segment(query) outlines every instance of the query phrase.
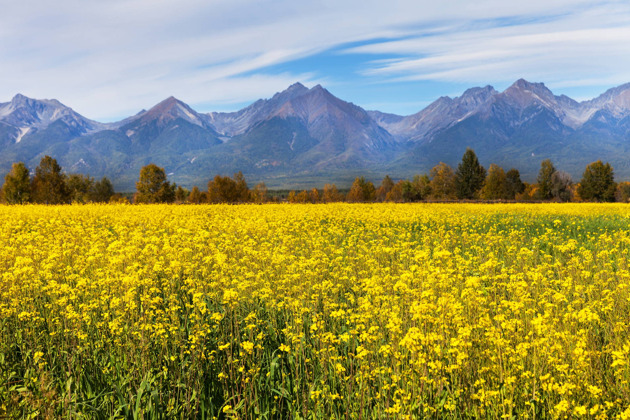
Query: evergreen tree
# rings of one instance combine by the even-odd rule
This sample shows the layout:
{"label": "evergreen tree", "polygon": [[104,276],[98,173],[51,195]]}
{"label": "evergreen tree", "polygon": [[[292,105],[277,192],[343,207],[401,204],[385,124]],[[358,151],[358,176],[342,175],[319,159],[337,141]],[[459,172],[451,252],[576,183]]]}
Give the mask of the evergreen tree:
{"label": "evergreen tree", "polygon": [[143,167],[140,172],[139,180],[136,184],[137,192],[135,198],[135,202],[140,203],[172,203],[175,199],[175,185],[168,182],[166,174],[163,168],[151,163]]}
{"label": "evergreen tree", "polygon": [[427,198],[431,195],[431,181],[427,175],[423,174],[424,175],[415,175],[412,181],[404,180],[401,185],[401,192],[402,200],[406,202],[414,202],[423,200]]}
{"label": "evergreen tree", "polygon": [[543,200],[547,200],[552,198],[552,178],[553,174],[556,170],[554,166],[550,160],[547,159],[541,162],[541,167],[537,179],[537,192],[538,198]]}
{"label": "evergreen tree", "polygon": [[509,170],[506,174],[506,199],[513,200],[517,197],[515,196],[522,193],[525,191],[525,185],[520,178],[520,174],[518,170],[513,168]]}
{"label": "evergreen tree", "polygon": [[70,199],[72,202],[84,204],[91,201],[91,197],[94,186],[94,179],[89,176],[81,174],[70,174],[67,178],[67,184],[70,196]]}
{"label": "evergreen tree", "polygon": [[414,188],[414,184],[408,180],[403,180],[401,187],[401,194],[403,202],[416,202],[421,200],[422,198],[419,192]]}
{"label": "evergreen tree", "polygon": [[482,187],[486,178],[486,172],[485,167],[481,166],[475,153],[472,149],[468,148],[462,157],[462,161],[458,166],[455,176],[456,194],[459,199],[473,199]]}
{"label": "evergreen tree", "polygon": [[616,186],[614,179],[614,174],[612,166],[608,163],[604,164],[599,160],[590,164],[586,167],[585,171],[578,187],[578,193],[581,198],[586,201],[592,201],[605,202],[614,201]]}
{"label": "evergreen tree", "polygon": [[5,181],[2,189],[2,193],[5,201],[9,204],[23,204],[31,201],[31,185],[29,172],[24,163],[21,162],[17,163],[13,163],[11,171],[5,176]]}
{"label": "evergreen tree", "polygon": [[70,199],[70,193],[66,183],[66,178],[62,171],[61,167],[54,158],[46,155],[41,160],[35,171],[35,175],[32,182],[32,187],[33,201],[45,204],[57,204],[68,203]]}
{"label": "evergreen tree", "polygon": [[114,188],[111,182],[107,177],[103,177],[100,181],[95,182],[90,196],[90,201],[100,203],[105,203],[109,202],[115,193]]}

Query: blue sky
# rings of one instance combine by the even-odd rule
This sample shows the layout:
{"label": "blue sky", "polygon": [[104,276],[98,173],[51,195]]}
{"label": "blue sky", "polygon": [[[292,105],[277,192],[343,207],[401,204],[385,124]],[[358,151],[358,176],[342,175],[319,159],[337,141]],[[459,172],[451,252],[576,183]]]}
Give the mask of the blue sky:
{"label": "blue sky", "polygon": [[525,2],[498,0],[458,1],[392,0],[387,2],[367,0],[320,0],[316,1],[260,0],[26,0],[14,3],[6,0],[0,22],[0,102],[8,101],[18,92],[34,98],[56,98],[88,117],[102,121],[115,120],[135,113],[173,94],[200,112],[237,110],[259,98],[267,98],[298,80],[309,87],[319,83],[338,96],[366,108],[401,114],[415,113],[440,96],[458,96],[468,87],[490,85],[501,91],[519,78],[544,83],[557,94],[565,94],[579,100],[589,99],[613,87],[630,81],[630,3],[626,0],[532,0]]}

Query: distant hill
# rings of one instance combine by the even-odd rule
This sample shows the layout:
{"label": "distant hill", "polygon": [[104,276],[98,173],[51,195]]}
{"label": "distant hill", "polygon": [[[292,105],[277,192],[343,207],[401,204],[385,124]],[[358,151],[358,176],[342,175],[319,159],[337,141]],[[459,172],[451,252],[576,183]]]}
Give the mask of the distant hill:
{"label": "distant hill", "polygon": [[587,164],[598,159],[611,162],[618,179],[630,179],[630,84],[616,87],[589,101],[578,102],[565,96],[555,96],[543,83],[531,83],[521,79],[501,93],[490,86],[470,88],[457,98],[442,97],[414,115],[404,116],[366,110],[336,97],[319,85],[309,89],[298,82],[269,99],[262,99],[237,112],[200,114],[184,103],[171,97],[149,109],[116,123],[105,124],[87,119],[56,100],[37,100],[17,95],[9,102],[0,104],[0,173],[3,177],[14,161],[23,161],[33,170],[45,154],[55,157],[67,172],[86,173],[98,178],[108,175],[118,190],[133,190],[140,168],[151,162],[164,166],[171,180],[188,187],[198,185],[202,188],[216,174],[231,175],[240,170],[251,183],[262,181],[275,188],[322,186],[325,181],[346,186],[359,174],[377,181],[387,173],[396,178],[427,172],[440,161],[456,166],[467,146],[473,148],[483,164],[497,163],[507,169],[518,168],[525,179],[533,180],[543,159],[550,158],[558,168],[569,172],[578,180]]}

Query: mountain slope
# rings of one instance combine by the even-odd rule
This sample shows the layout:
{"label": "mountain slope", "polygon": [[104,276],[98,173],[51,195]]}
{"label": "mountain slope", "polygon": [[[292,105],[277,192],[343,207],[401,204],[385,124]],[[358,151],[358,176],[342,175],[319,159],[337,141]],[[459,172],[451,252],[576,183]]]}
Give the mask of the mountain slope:
{"label": "mountain slope", "polygon": [[170,179],[189,187],[195,184],[202,186],[217,173],[230,175],[241,170],[251,182],[265,181],[271,187],[321,186],[325,181],[347,186],[355,176],[364,175],[376,182],[387,173],[396,178],[427,172],[441,160],[456,167],[467,146],[473,148],[485,166],[495,162],[507,169],[514,167],[520,170],[525,180],[534,180],[542,159],[550,158],[558,168],[569,172],[578,180],[587,164],[596,159],[608,161],[614,166],[618,180],[630,177],[630,83],[610,89],[592,100],[579,102],[565,96],[556,96],[543,83],[532,83],[520,79],[500,93],[490,86],[469,89],[457,98],[441,97],[417,114],[405,116],[369,111],[338,98],[319,85],[309,88],[297,83],[267,99],[261,99],[236,112],[201,114],[172,96],[149,109],[116,123],[103,124],[87,119],[56,100],[36,100],[17,95],[9,102],[0,104],[0,176],[4,176],[13,162],[24,161],[32,170],[45,154],[55,157],[66,171],[88,173],[94,177],[109,176],[118,190],[132,191],[140,169],[151,161],[165,168]]}
{"label": "mountain slope", "polygon": [[[420,140],[406,155],[396,160],[389,168],[419,166],[426,170],[440,160],[453,166],[457,164],[466,147],[472,147],[486,166],[493,162],[508,168],[517,167],[526,179],[534,180],[542,159],[551,158],[558,167],[569,172],[578,180],[585,166],[594,159],[609,160],[622,176],[630,176],[624,158],[630,138],[627,123],[630,116],[630,102],[626,100],[630,84],[609,91],[596,99],[579,103],[565,96],[556,96],[541,83],[530,83],[521,79],[500,93],[490,89],[485,99],[472,103],[463,117],[456,118],[464,112],[453,104],[457,100],[441,99],[418,115],[432,115],[432,109],[439,109],[443,119],[428,125],[433,131],[425,130],[417,137],[418,130],[401,130],[397,133],[413,141]],[[444,104],[440,110],[439,103]]]}
{"label": "mountain slope", "polygon": [[[224,128],[224,133],[239,133],[228,142],[233,152],[239,151],[251,161],[255,170],[266,171],[274,171],[278,168],[283,168],[293,174],[306,172],[322,173],[330,169],[363,167],[367,164],[382,162],[390,158],[395,147],[394,138],[374,121],[365,110],[353,104],[341,100],[319,85],[309,89],[299,84],[295,84],[266,101],[258,101],[243,110],[228,116],[213,115],[214,121],[223,118],[219,126]],[[238,128],[246,118],[249,125],[245,130]],[[268,154],[261,153],[266,145],[270,145]]]}
{"label": "mountain slope", "polygon": [[99,123],[86,118],[56,100],[40,100],[28,98],[18,93],[10,102],[0,104],[0,145],[2,149],[0,156],[0,172],[8,171],[12,163],[16,161],[23,161],[33,169],[45,153],[61,157],[65,149],[63,145],[75,138],[95,133],[106,128],[106,124]]}
{"label": "mountain slope", "polygon": [[418,113],[405,117],[396,123],[387,126],[386,128],[393,134],[404,139],[414,141],[431,141],[433,136],[438,132],[465,118],[475,111],[497,93],[490,85],[483,88],[475,88],[469,89],[461,96],[454,99],[447,97],[440,98]]}
{"label": "mountain slope", "polygon": [[39,100],[28,98],[18,93],[11,101],[0,105],[0,122],[16,128],[20,130],[18,134],[14,139],[17,144],[25,135],[46,128],[54,122],[60,121],[77,133],[84,134],[98,131],[104,129],[106,125],[93,121],[81,116],[70,108],[62,104],[56,100]]}
{"label": "mountain slope", "polygon": [[277,113],[279,109],[294,98],[307,93],[310,90],[300,83],[295,83],[282,92],[278,92],[271,99],[261,99],[238,111],[229,113],[213,112],[207,114],[210,122],[218,132],[225,136],[231,137],[237,135],[242,134],[255,124],[265,120]]}
{"label": "mountain slope", "polygon": [[189,106],[173,97],[170,97],[123,125],[116,129],[130,138],[134,151],[150,150],[154,152],[161,151],[170,151],[180,153],[192,150],[207,148],[221,143],[219,136],[205,117],[192,110]]}
{"label": "mountain slope", "polygon": [[171,96],[148,110],[142,112],[120,124],[113,125],[114,129],[106,130],[87,136],[81,136],[69,142],[66,149],[61,153],[63,165],[85,172],[89,172],[97,176],[111,176],[117,185],[125,189],[133,189],[134,183],[142,166],[152,162],[166,168],[169,173],[175,174],[176,170],[190,165],[197,155],[206,153],[222,143],[206,117],[196,112],[184,103]]}

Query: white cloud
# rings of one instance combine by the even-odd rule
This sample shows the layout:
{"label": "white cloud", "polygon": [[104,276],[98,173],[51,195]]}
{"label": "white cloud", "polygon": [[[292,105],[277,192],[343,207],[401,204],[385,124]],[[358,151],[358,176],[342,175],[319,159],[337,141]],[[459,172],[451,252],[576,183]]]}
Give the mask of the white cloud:
{"label": "white cloud", "polygon": [[[283,0],[62,0],[25,0],[5,3],[0,18],[0,98],[8,98],[18,92],[37,97],[56,97],[91,118],[109,118],[147,107],[172,94],[192,103],[236,103],[269,96],[297,80],[309,83],[328,75],[298,70],[271,75],[261,72],[266,67],[306,57],[353,42],[369,43],[351,51],[373,54],[395,54],[402,59],[390,61],[375,60],[364,74],[366,81],[376,78],[396,80],[495,81],[522,75],[556,83],[583,83],[586,79],[615,80],[628,77],[628,8],[626,0],[534,0],[526,2],[448,0],[441,2],[396,0],[385,3],[375,0],[322,0],[303,2]],[[370,39],[408,39],[370,44]]]}
{"label": "white cloud", "polygon": [[497,24],[483,29],[463,25],[459,30],[436,33],[425,36],[366,45],[349,49],[347,53],[357,53],[381,55],[386,54],[401,57],[387,60],[375,59],[363,73],[367,76],[380,77],[393,81],[428,80],[450,82],[490,83],[500,81],[509,81],[522,76],[538,81],[544,81],[555,87],[583,86],[588,84],[623,83],[630,80],[630,57],[627,53],[627,46],[630,39],[630,4],[609,1],[598,8],[586,8],[570,14],[562,14],[553,18],[502,26]]}

